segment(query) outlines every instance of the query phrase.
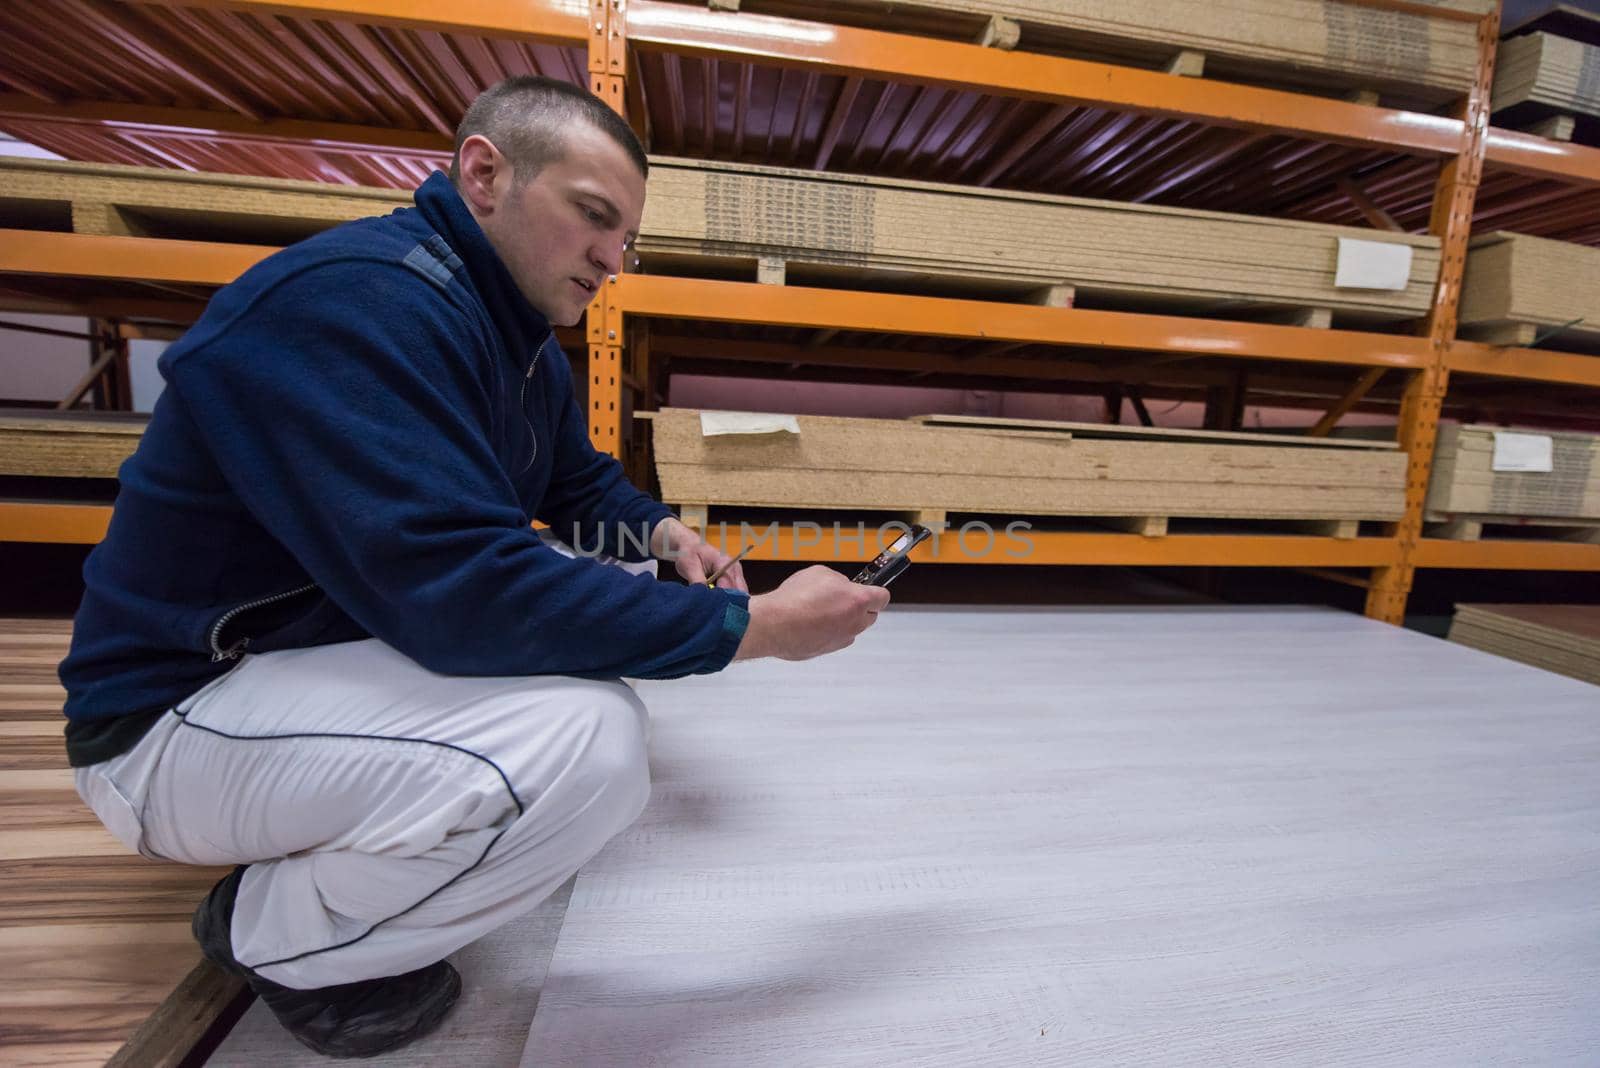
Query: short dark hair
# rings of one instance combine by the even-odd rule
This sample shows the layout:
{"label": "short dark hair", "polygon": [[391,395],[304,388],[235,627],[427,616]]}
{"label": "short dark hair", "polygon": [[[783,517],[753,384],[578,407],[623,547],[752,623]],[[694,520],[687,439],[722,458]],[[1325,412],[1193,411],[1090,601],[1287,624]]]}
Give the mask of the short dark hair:
{"label": "short dark hair", "polygon": [[624,119],[593,94],[568,82],[537,76],[521,76],[508,79],[482,92],[469,107],[457,129],[449,175],[452,182],[460,182],[460,147],[469,136],[484,135],[511,162],[514,180],[521,183],[532,179],[546,166],[564,158],[567,148],[565,132],[575,122],[585,122],[609,136],[627,152],[643,177],[648,177],[648,160],[643,147]]}

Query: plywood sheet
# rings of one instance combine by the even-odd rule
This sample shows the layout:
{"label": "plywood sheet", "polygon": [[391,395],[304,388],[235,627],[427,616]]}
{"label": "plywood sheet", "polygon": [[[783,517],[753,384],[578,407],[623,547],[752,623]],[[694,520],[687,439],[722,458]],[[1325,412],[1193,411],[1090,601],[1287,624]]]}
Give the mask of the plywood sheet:
{"label": "plywood sheet", "polygon": [[849,651],[819,663],[745,663],[720,674],[640,687],[653,716],[653,794],[648,810],[580,873],[524,1056],[524,1066],[1048,1065],[1205,1064],[1585,1064],[1599,1046],[1600,730],[1592,687],[1359,617],[1318,610],[1237,609],[915,612],[893,609]]}

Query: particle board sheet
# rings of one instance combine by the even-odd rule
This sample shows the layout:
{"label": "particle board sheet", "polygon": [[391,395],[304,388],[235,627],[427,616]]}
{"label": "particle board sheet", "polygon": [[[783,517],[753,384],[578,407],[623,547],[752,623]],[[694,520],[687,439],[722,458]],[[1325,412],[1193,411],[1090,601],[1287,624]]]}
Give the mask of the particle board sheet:
{"label": "particle board sheet", "polygon": [[54,672],[68,645],[71,625],[63,620],[0,620],[0,1064],[103,1065],[200,959],[188,927],[193,906],[225,870],[161,863],[131,854],[106,831],[78,797],[65,756],[61,707],[65,697]]}
{"label": "particle board sheet", "polygon": [[[1155,56],[1188,49],[1206,53],[1208,67],[1223,66],[1268,76],[1339,75],[1354,82],[1460,95],[1470,89],[1476,58],[1475,25],[1471,22],[1411,12],[1384,11],[1358,3],[1335,0],[1219,0],[1204,5],[1185,0],[918,0],[890,5],[880,0],[824,0],[823,12],[890,12],[901,17],[921,11],[977,17],[1001,16],[1021,23],[1019,48],[1066,47],[1075,52],[1148,62]],[[1446,0],[1426,5],[1441,10],[1483,15],[1491,6],[1490,0]]]}
{"label": "particle board sheet", "polygon": [[1600,686],[1600,605],[1471,605],[1457,605],[1449,636],[1452,641]]}
{"label": "particle board sheet", "polygon": [[1017,515],[1136,516],[1308,519],[1396,519],[1402,511],[1407,457],[1395,450],[1249,445],[1228,441],[1098,440],[1039,432],[1022,435],[976,427],[924,425],[913,421],[798,416],[799,434],[703,436],[699,411],[663,408],[652,421],[654,450],[663,499],[674,503],[844,509],[937,509]]}
{"label": "particle board sheet", "polygon": [[1473,238],[1467,258],[1459,313],[1461,326],[1484,328],[1508,323],[1564,328],[1545,345],[1559,350],[1567,340],[1591,344],[1600,342],[1600,248],[1498,231]]}
{"label": "particle board sheet", "polygon": [[1439,429],[1425,507],[1430,518],[1446,519],[1454,515],[1491,517],[1569,519],[1580,522],[1600,522],[1600,435],[1577,432],[1514,429],[1514,433],[1543,435],[1551,438],[1552,472],[1494,471],[1494,433],[1514,428],[1482,425],[1445,423]]}
{"label": "particle board sheet", "polygon": [[[641,252],[739,257],[768,256],[804,263],[1053,285],[1071,284],[1086,292],[1125,296],[1321,307],[1379,318],[1409,318],[1426,312],[1440,258],[1437,238],[1229,214],[785,169],[660,158],[654,160],[639,246]],[[1413,249],[1410,279],[1400,292],[1334,286],[1340,237],[1405,245]]]}
{"label": "particle board sheet", "polygon": [[1542,32],[1534,32],[1502,41],[1497,50],[1492,105],[1495,111],[1530,102],[1545,105],[1566,114],[1600,116],[1600,47]]}
{"label": "particle board sheet", "polygon": [[1294,447],[1395,450],[1399,444],[1391,441],[1316,437],[1301,434],[1242,431],[1225,431],[1123,424],[1110,424],[984,416],[973,416],[941,414],[911,417],[922,425],[985,428],[993,430],[1054,431],[1079,437],[1100,437],[1124,440],[1152,440],[1206,442]]}
{"label": "particle board sheet", "polygon": [[111,414],[88,415],[80,413],[36,413],[0,411],[0,475],[115,478],[121,463],[134,453],[147,421],[146,417]]}
{"label": "particle board sheet", "polygon": [[60,229],[89,234],[165,236],[285,244],[346,221],[387,213],[411,203],[410,192],[288,180],[177,171],[170,169],[61,161],[0,158],[0,220],[13,227]]}
{"label": "particle board sheet", "polygon": [[901,1065],[1364,1064],[1416,1068],[1470,1064],[1590,1064],[1600,1042],[1600,728],[1592,687],[1371,620],[1320,609],[891,610],[849,650],[821,662],[747,662],[715,675],[639,686],[652,718],[652,799],[641,817],[580,872],[522,1061],[524,1068],[635,1065]]}

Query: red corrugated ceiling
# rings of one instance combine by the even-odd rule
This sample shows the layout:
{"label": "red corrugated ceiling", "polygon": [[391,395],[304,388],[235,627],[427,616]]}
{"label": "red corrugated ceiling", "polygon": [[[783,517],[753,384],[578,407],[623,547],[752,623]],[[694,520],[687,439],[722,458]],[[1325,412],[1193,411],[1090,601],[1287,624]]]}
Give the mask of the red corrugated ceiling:
{"label": "red corrugated ceiling", "polygon": [[[1438,163],[1394,154],[1110,111],[669,54],[643,53],[632,57],[631,104],[655,153],[880,175],[1365,225],[1364,217],[1334,183],[1350,176],[1409,230],[1426,228]],[[256,121],[289,118],[432,135],[444,145],[468,103],[481,88],[513,74],[537,73],[586,84],[586,54],[581,48],[298,18],[91,0],[52,0],[0,9],[0,37],[14,44],[0,56],[0,129],[73,159],[398,187],[411,187],[446,158],[438,151],[360,147],[155,123],[67,122],[6,112],[6,99],[62,105],[85,101],[204,111]],[[1600,195],[1590,190],[1490,173],[1481,188],[1477,224],[1600,244]]]}

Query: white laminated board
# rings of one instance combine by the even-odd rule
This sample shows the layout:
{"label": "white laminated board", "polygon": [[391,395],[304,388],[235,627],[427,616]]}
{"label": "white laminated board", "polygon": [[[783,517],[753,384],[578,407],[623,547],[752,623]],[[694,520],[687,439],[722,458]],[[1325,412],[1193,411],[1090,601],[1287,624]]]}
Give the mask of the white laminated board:
{"label": "white laminated board", "polygon": [[1600,710],[1593,687],[1360,617],[1320,609],[1201,608],[1005,611],[892,610],[848,651],[821,662],[740,664],[721,674],[639,687],[653,715],[653,797],[644,815],[579,873],[523,1059],[524,1066],[607,1066],[1333,1064],[1418,1065],[1591,1065],[1600,1046]]}

